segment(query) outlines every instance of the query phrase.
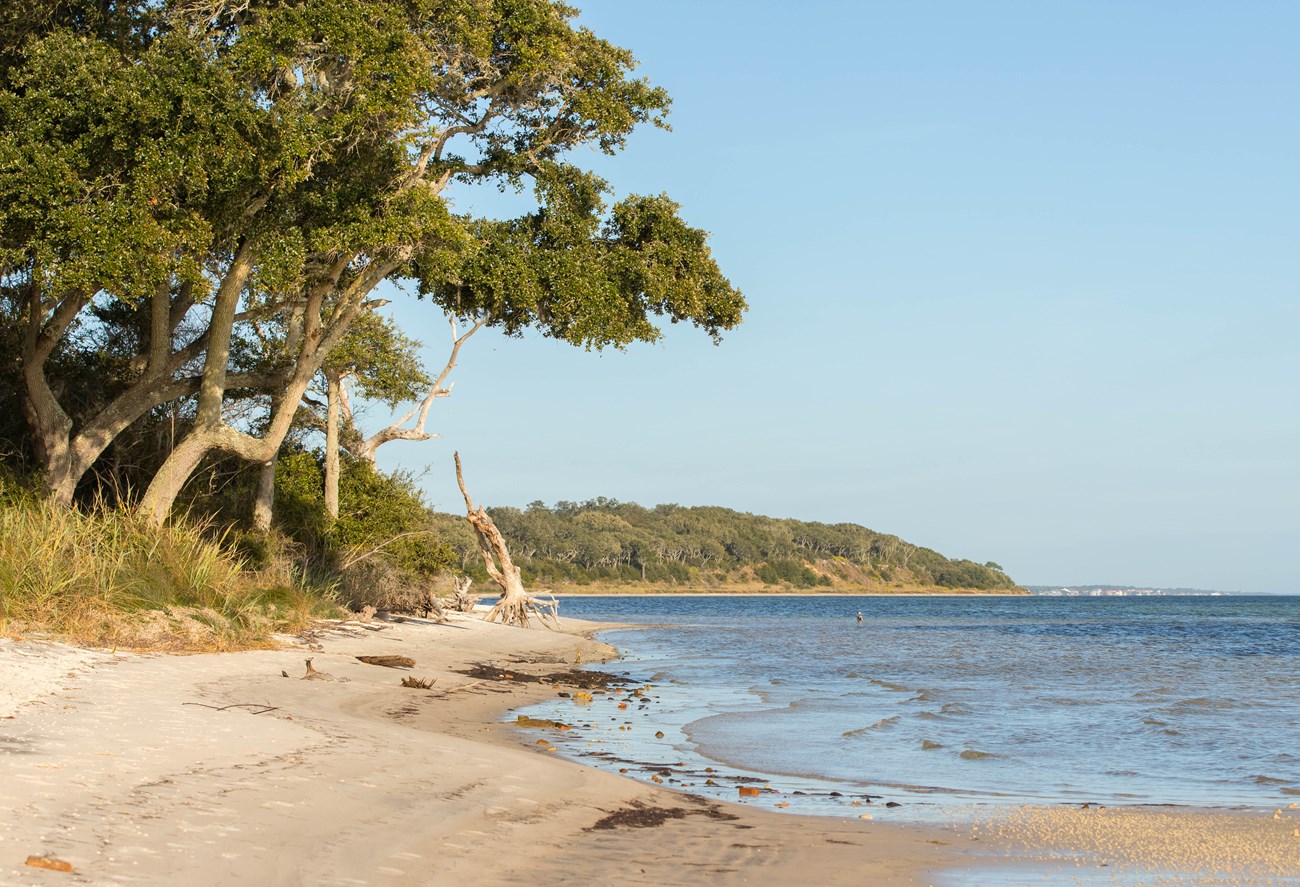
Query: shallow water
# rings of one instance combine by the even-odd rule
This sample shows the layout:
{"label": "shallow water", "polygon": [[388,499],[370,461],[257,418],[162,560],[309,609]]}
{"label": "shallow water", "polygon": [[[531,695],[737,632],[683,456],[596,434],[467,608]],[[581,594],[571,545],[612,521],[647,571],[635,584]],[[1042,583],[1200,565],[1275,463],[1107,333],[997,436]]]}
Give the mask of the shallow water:
{"label": "shallow water", "polygon": [[[719,783],[705,792],[735,800],[742,776],[774,783],[784,800],[765,792],[755,803],[788,803],[801,812],[850,812],[870,794],[873,812],[890,800],[916,813],[918,805],[1085,802],[1280,807],[1300,799],[1300,597],[998,598],[788,597],[601,597],[564,599],[562,613],[574,617],[667,626],[602,633],[626,655],[615,670],[653,688],[621,710],[611,695],[584,706],[562,699],[529,708],[530,714],[572,722],[578,728],[556,741],[562,754],[700,791],[706,778]],[[629,762],[664,764],[661,773]]]}

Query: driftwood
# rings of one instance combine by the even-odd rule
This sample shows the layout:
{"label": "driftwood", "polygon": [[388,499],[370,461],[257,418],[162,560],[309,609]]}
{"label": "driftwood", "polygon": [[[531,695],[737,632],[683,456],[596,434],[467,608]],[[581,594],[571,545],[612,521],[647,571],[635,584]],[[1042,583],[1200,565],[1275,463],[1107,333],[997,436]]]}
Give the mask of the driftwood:
{"label": "driftwood", "polygon": [[381,656],[355,656],[356,659],[366,664],[393,668],[404,667],[415,667],[415,660],[409,657],[398,655],[383,655]]}
{"label": "driftwood", "polygon": [[451,606],[456,612],[466,613],[472,612],[479,600],[478,595],[469,593],[469,589],[473,582],[471,577],[466,576],[455,578],[455,589]]}
{"label": "driftwood", "polygon": [[[247,708],[252,715],[261,714],[279,709],[276,707],[263,704],[253,703],[238,703],[221,706],[216,706],[203,703],[191,702],[182,703],[182,704],[203,707],[219,711],[224,711],[236,708]],[[282,672],[283,676],[287,677],[286,673]]]}
{"label": "driftwood", "polygon": [[402,679],[401,686],[409,688],[420,689],[432,689],[437,679],[435,678],[417,678],[409,676]]}
{"label": "driftwood", "polygon": [[486,616],[486,620],[527,627],[533,614],[547,627],[558,628],[558,600],[543,601],[526,592],[522,583],[520,569],[512,560],[503,536],[483,507],[474,505],[464,482],[458,451],[454,456],[457,480],[467,508],[467,518],[475,532],[487,573],[501,589],[501,597]]}
{"label": "driftwood", "polygon": [[306,673],[301,680],[313,680],[336,681],[335,677],[327,673],[321,672],[314,668],[312,659],[306,659]]}
{"label": "driftwood", "polygon": [[421,613],[422,618],[429,619],[440,623],[448,621],[441,602],[437,597],[433,590],[426,590],[420,593],[414,609]]}

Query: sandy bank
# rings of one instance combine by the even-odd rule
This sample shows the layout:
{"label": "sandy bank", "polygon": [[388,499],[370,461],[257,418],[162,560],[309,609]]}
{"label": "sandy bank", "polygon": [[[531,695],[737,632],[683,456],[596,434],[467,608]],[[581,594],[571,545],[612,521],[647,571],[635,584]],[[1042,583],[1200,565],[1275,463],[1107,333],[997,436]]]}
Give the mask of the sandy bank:
{"label": "sandy bank", "polygon": [[[1121,818],[1059,808],[936,829],[857,820],[796,816],[698,799],[558,759],[497,721],[507,709],[566,690],[563,684],[474,678],[459,672],[484,662],[509,675],[548,675],[570,671],[579,653],[587,663],[613,651],[576,634],[524,631],[460,617],[451,623],[347,624],[320,633],[307,648],[197,656],[107,655],[30,642],[0,647],[0,741],[0,884],[433,885],[915,884],[1003,883],[996,878],[967,882],[961,874],[1014,862],[1046,875],[1023,883],[1054,883],[1084,857],[1130,872],[1159,864],[1180,872],[1227,871],[1233,880],[1196,883],[1286,883],[1300,868],[1300,817],[1127,810]],[[362,664],[356,655],[408,655],[418,663],[408,672]],[[73,864],[72,874],[32,869],[24,860],[47,854]],[[306,658],[339,680],[300,680]],[[431,692],[402,688],[407,675],[437,680]]]}

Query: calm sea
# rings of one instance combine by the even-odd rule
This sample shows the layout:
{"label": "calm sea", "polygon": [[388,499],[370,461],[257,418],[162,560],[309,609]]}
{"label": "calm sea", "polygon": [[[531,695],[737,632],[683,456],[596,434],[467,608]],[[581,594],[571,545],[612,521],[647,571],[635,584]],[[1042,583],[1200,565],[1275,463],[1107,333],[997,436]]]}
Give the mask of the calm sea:
{"label": "calm sea", "polygon": [[622,662],[604,667],[653,687],[621,710],[615,699],[598,697],[588,706],[560,698],[527,711],[576,725],[559,743],[560,752],[588,763],[735,799],[741,780],[759,778],[791,794],[793,808],[821,814],[852,803],[854,795],[896,802],[922,816],[927,805],[1044,802],[1154,803],[1205,806],[1282,806],[1300,799],[1300,597],[979,598],[783,597],[566,597],[560,612],[585,619],[640,623],[656,627],[602,633],[626,655]]}

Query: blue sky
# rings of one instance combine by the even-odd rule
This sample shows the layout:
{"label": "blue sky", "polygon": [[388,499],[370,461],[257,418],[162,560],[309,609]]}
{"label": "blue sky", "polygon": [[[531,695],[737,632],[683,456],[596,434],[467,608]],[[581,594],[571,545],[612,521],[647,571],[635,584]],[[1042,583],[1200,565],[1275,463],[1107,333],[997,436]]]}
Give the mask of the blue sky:
{"label": "blue sky", "polygon": [[[459,510],[450,453],[459,448],[475,498],[492,505],[593,498],[720,505],[767,515],[859,523],[956,556],[1000,562],[1022,583],[1123,583],[1300,593],[1296,564],[1300,543],[1300,122],[1299,5],[1290,2],[810,3],[580,1],[583,24],[637,54],[641,72],[673,94],[672,132],[643,131],[620,156],[580,155],[625,193],[670,193],[689,222],[710,231],[715,256],[752,306],[744,324],[716,347],[694,329],[673,328],[662,343],[595,355],[536,337],[514,340],[483,332],[464,347],[453,397],[439,401],[429,422],[442,439],[382,448],[380,464],[415,471],[437,508]],[[399,296],[392,308],[440,367],[447,349],[444,321]],[[457,208],[499,213],[498,197],[460,193]]]}

